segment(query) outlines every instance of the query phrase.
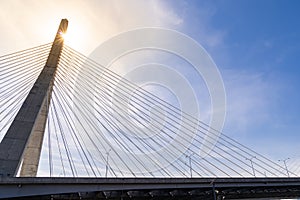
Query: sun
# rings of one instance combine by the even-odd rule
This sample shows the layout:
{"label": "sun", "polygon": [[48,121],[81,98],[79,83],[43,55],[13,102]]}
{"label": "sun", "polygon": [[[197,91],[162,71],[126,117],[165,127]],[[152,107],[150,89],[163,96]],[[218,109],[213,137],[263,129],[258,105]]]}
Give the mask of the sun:
{"label": "sun", "polygon": [[61,36],[64,40],[64,42],[70,42],[70,38],[71,40],[70,36],[71,38],[70,34],[67,33],[69,32],[63,32],[65,33],[60,33]]}
{"label": "sun", "polygon": [[65,40],[66,36],[67,33],[65,32],[59,31],[59,35]]}
{"label": "sun", "polygon": [[61,34],[64,40],[64,43],[67,45],[76,49],[80,48],[84,37],[84,31],[81,29],[73,26],[69,26],[67,32]]}

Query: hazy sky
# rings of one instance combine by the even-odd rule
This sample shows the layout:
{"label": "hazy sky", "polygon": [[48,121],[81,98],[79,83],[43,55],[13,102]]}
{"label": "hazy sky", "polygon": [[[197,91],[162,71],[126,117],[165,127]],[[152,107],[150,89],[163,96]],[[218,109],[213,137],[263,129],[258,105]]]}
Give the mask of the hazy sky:
{"label": "hazy sky", "polygon": [[16,51],[51,42],[57,29],[60,19],[65,18],[69,19],[69,27],[68,31],[71,36],[68,45],[88,56],[101,43],[118,33],[136,28],[153,26],[173,29],[184,33],[203,45],[217,65],[223,78],[227,97],[227,114],[224,131],[228,135],[257,151],[275,159],[300,157],[299,147],[300,143],[300,96],[298,88],[300,84],[299,58],[300,52],[300,24],[299,17],[300,1],[272,0],[252,0],[200,1],[196,0],[184,1],[175,0],[155,1],[142,0],[70,1],[11,0],[10,1],[0,0],[0,7],[1,46],[0,55],[11,53]]}

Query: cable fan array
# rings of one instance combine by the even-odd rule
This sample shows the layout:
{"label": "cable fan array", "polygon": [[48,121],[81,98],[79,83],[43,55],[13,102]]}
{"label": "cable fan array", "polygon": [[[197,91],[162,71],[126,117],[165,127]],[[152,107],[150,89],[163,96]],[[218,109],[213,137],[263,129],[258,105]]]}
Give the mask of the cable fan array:
{"label": "cable fan array", "polygon": [[[60,59],[55,79],[48,116],[38,175],[43,176],[65,176],[78,177],[82,176],[99,177],[255,177],[270,177],[297,176],[293,172],[246,147],[222,133],[170,104],[168,101],[156,96],[81,54],[68,46],[64,46]],[[1,57],[0,86],[1,110],[0,117],[1,121],[0,132],[3,136],[13,119],[45,63],[51,44],[41,46]]]}
{"label": "cable fan array", "polygon": [[45,64],[51,47],[51,43],[47,43],[49,44],[42,45],[14,53],[2,56],[0,56],[0,139],[2,140],[11,123],[16,115],[26,97],[38,76]]}
{"label": "cable fan array", "polygon": [[[115,73],[93,61],[69,47],[65,46],[61,57],[55,84],[49,117],[50,122],[48,127],[49,137],[48,146],[51,142],[49,150],[51,155],[50,171],[55,175],[60,174],[64,176],[76,176],[133,177],[216,177],[287,176],[286,169],[253,151],[213,129],[163,100],[121,77]],[[63,166],[64,171],[59,171],[61,167],[56,168],[53,166]],[[214,143],[214,137],[219,137],[218,141]],[[52,133],[59,133],[54,136],[50,137]]]}

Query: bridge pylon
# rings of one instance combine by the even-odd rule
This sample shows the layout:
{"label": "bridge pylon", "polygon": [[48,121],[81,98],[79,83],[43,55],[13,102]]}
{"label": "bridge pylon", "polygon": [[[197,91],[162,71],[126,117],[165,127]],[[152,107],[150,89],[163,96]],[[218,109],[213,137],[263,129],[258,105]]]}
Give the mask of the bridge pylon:
{"label": "bridge pylon", "polygon": [[48,113],[51,96],[56,72],[64,41],[63,34],[67,31],[68,23],[68,19],[62,19],[53,43],[46,63],[39,76],[30,91],[0,144],[0,175],[5,176],[17,176],[17,174],[20,170],[20,176],[28,176],[32,177],[36,176],[38,167],[41,150]]}

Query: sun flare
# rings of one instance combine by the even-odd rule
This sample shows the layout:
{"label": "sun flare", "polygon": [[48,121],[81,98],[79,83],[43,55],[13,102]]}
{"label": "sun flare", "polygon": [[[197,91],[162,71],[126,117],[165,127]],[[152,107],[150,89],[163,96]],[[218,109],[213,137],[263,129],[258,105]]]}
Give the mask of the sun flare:
{"label": "sun flare", "polygon": [[83,33],[82,29],[76,28],[72,28],[70,26],[67,32],[62,34],[62,36],[64,39],[64,43],[69,46],[74,48],[78,48],[79,47],[80,49],[81,44],[80,46],[83,37]]}

